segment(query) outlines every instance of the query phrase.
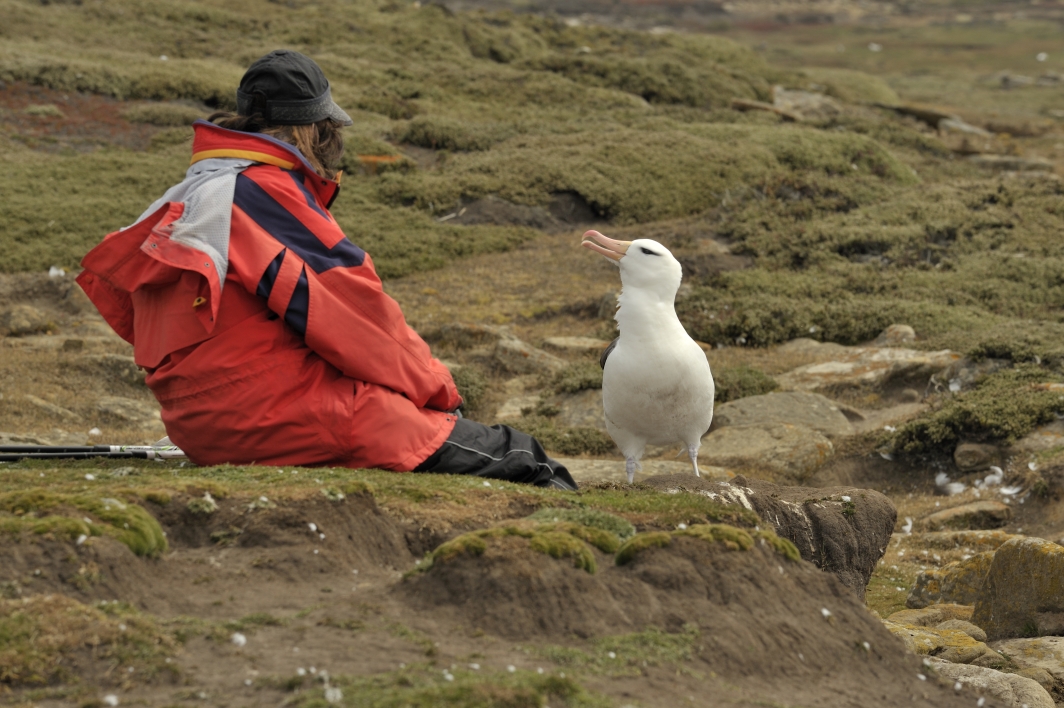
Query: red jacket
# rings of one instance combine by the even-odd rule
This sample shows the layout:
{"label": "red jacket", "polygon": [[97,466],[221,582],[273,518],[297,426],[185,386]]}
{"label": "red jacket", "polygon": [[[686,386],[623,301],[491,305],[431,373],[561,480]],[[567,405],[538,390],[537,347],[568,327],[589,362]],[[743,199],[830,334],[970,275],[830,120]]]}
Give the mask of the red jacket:
{"label": "red jacket", "polygon": [[327,209],[339,186],[314,172],[295,148],[263,136],[227,130],[202,122],[196,124],[192,161],[223,156],[256,161],[236,178],[224,289],[209,255],[169,237],[186,204],[172,201],[129,228],[110,234],[83,259],[79,283],[115,331],[134,346],[135,362],[148,371],[146,382],[162,406],[162,418],[171,440],[199,464],[327,465],[412,470],[443,444],[456,422],[451,412],[462,402],[450,374],[407,323],[397,303],[384,293],[369,256],[347,239]]}

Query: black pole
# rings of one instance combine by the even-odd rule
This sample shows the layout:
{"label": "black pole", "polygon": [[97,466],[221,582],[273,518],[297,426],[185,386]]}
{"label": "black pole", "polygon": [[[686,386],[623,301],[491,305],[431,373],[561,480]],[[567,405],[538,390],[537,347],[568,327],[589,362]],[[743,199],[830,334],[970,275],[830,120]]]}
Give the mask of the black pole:
{"label": "black pole", "polygon": [[0,453],[11,453],[16,454],[39,453],[44,454],[81,452],[104,453],[111,451],[111,446],[107,445],[83,446],[66,446],[0,445]]}
{"label": "black pole", "polygon": [[113,452],[104,451],[44,452],[6,453],[0,453],[0,462],[12,462],[27,459],[80,459],[103,458],[113,459],[124,458],[134,458],[149,459],[149,453],[144,451],[131,451]]}

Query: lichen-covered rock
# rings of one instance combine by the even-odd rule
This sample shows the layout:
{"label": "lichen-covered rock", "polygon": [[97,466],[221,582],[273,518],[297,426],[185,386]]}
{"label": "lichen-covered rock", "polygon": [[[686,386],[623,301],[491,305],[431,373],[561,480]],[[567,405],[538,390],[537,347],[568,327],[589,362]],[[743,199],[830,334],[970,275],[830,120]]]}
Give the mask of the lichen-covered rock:
{"label": "lichen-covered rock", "polygon": [[1001,502],[990,500],[984,500],[966,504],[936,512],[922,520],[922,527],[933,532],[948,529],[962,530],[967,529],[992,529],[1005,525],[1012,517],[1012,511],[1009,506]]}
{"label": "lichen-covered rock", "polygon": [[737,504],[753,511],[782,538],[787,539],[796,546],[802,558],[835,575],[860,598],[864,597],[865,588],[890,539],[896,518],[896,510],[888,498],[876,491],[849,487],[816,488],[780,486],[764,481],[737,475],[729,483],[696,478],[689,474],[651,477],[643,483],[672,494],[680,491],[696,493],[730,504]]}
{"label": "lichen-covered rock", "polygon": [[963,632],[977,641],[982,642],[986,642],[987,637],[985,631],[970,622],[960,619],[951,619],[934,626],[937,630],[955,630]]}
{"label": "lichen-covered rock", "polygon": [[938,675],[960,683],[964,686],[986,694],[1010,708],[1055,708],[1055,704],[1048,692],[1034,680],[1013,674],[1003,672],[990,668],[952,663],[938,658],[929,658],[930,666]]}
{"label": "lichen-covered rock", "polygon": [[561,336],[546,338],[543,343],[544,349],[557,351],[564,354],[599,354],[610,343],[604,340],[586,337],[572,337]]}
{"label": "lichen-covered rock", "polygon": [[949,620],[960,620],[967,621],[971,619],[973,609],[969,606],[954,604],[935,604],[925,608],[904,610],[893,613],[885,619],[898,624],[905,624],[923,627],[932,627]]}
{"label": "lichen-covered rock", "polygon": [[894,324],[889,326],[882,332],[877,337],[872,343],[875,347],[896,347],[914,342],[917,340],[915,331],[911,326],[902,324]]}
{"label": "lichen-covered rock", "polygon": [[[1031,678],[1039,682],[1043,687],[1064,699],[1064,637],[1054,636],[1003,640],[991,643],[994,649],[1005,654]],[[1050,676],[1049,687],[1046,684],[1044,672]]]}
{"label": "lichen-covered rock", "polygon": [[889,631],[903,641],[908,650],[920,655],[934,656],[949,662],[963,664],[976,664],[982,666],[1004,666],[1008,663],[1000,654],[989,648],[985,642],[977,641],[965,632],[952,629],[941,629],[910,624],[901,624],[885,619],[884,624]]}
{"label": "lichen-covered rock", "polygon": [[719,405],[714,412],[713,430],[730,426],[786,424],[801,426],[814,430],[830,438],[844,437],[854,434],[853,426],[836,404],[822,395],[805,392],[781,392],[746,397]]}
{"label": "lichen-covered rock", "polygon": [[973,605],[978,597],[993,559],[995,551],[985,551],[965,560],[952,562],[940,568],[930,568],[919,573],[906,601],[906,606],[910,608],[921,608],[937,603],[954,603],[962,605]]}
{"label": "lichen-covered rock", "polygon": [[997,549],[973,612],[973,622],[984,629],[991,640],[1020,637],[1029,637],[1052,633],[1052,629],[1057,629],[1064,612],[1064,547],[1042,539],[1021,537],[1007,542]]}
{"label": "lichen-covered rock", "polygon": [[699,462],[718,467],[766,469],[776,474],[799,482],[809,478],[829,459],[834,455],[834,447],[829,439],[817,431],[801,426],[785,424],[767,424],[763,425],[738,425],[725,427],[714,431],[704,438],[698,456]]}

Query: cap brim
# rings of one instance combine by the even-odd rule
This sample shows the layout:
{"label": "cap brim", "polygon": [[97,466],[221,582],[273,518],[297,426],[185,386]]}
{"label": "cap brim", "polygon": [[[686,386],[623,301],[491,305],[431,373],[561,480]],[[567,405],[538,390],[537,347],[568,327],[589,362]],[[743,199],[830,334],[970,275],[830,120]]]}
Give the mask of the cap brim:
{"label": "cap brim", "polygon": [[353,121],[349,115],[334,102],[330,101],[328,108],[328,118],[339,122],[345,126],[349,126],[353,125]]}

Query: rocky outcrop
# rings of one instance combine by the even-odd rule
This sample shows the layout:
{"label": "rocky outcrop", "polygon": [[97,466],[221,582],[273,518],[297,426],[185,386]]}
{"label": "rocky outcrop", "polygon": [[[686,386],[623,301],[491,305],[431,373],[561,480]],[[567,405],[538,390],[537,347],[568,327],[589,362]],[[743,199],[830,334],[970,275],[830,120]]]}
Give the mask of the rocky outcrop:
{"label": "rocky outcrop", "polygon": [[800,482],[812,476],[835,452],[834,446],[829,439],[817,431],[801,426],[779,423],[759,425],[732,425],[715,430],[703,439],[698,455],[699,463],[713,466],[768,470],[776,475]]}
{"label": "rocky outcrop", "polygon": [[876,491],[845,487],[820,488],[786,487],[737,475],[729,482],[715,482],[686,475],[667,475],[648,479],[643,483],[668,492],[681,491],[705,495],[725,502],[739,504],[753,511],[780,536],[794,543],[802,557],[824,570],[834,574],[859,597],[863,598],[866,585],[890,538],[896,518],[896,510],[888,498]]}
{"label": "rocky outcrop", "polygon": [[938,603],[954,603],[962,605],[973,605],[982,591],[984,581],[993,560],[995,551],[984,551],[964,560],[953,562],[939,568],[931,568],[922,571],[917,575],[915,583],[906,601],[906,606],[910,608],[921,608]]}
{"label": "rocky outcrop", "polygon": [[921,523],[924,528],[932,531],[978,529],[991,529],[1003,526],[1012,518],[1012,509],[1007,505],[999,501],[985,500],[961,505],[937,512],[923,519]]}
{"label": "rocky outcrop", "polygon": [[957,664],[970,664],[989,667],[1004,667],[1007,663],[1004,657],[987,646],[985,642],[976,640],[966,632],[951,628],[925,627],[894,622],[888,619],[883,622],[889,631],[901,640],[908,650],[919,655],[932,656]]}
{"label": "rocky outcrop", "polygon": [[747,397],[719,405],[714,412],[713,430],[734,426],[765,426],[779,424],[799,426],[816,431],[829,438],[839,438],[854,434],[853,425],[836,404],[822,395],[805,392],[782,392]]}
{"label": "rocky outcrop", "polygon": [[1060,700],[1064,698],[1064,637],[1056,636],[1002,640],[992,643],[992,648],[1007,655],[1020,668],[1022,673],[1037,681]]}
{"label": "rocky outcrop", "polygon": [[983,590],[975,605],[973,622],[984,629],[991,640],[1064,633],[1064,547],[1042,539],[1021,537],[1009,541],[997,549],[983,585]]}
{"label": "rocky outcrop", "polygon": [[953,663],[939,658],[928,658],[929,666],[940,676],[959,683],[963,687],[968,688],[989,696],[1011,708],[1055,708],[1055,704],[1048,692],[1034,680],[1020,676],[983,667]]}
{"label": "rocky outcrop", "polygon": [[831,360],[802,366],[776,377],[781,389],[799,391],[827,391],[858,388],[875,388],[897,382],[920,389],[926,387],[932,376],[939,374],[961,358],[959,354],[949,351],[928,352],[902,348],[886,347],[838,347],[832,354]]}
{"label": "rocky outcrop", "polygon": [[123,397],[103,397],[96,403],[96,410],[106,417],[124,424],[129,424],[146,429],[162,427],[159,410],[157,404]]}

